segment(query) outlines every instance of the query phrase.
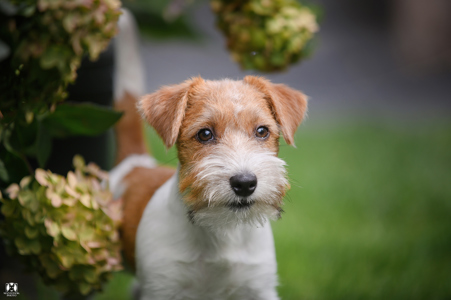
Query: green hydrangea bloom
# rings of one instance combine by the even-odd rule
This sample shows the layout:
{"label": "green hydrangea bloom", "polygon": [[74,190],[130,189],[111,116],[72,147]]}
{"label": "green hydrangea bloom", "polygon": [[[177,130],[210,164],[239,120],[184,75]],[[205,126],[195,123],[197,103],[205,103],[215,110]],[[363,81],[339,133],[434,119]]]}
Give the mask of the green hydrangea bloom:
{"label": "green hydrangea bloom", "polygon": [[88,295],[91,291],[101,289],[103,283],[108,280],[112,272],[122,269],[118,228],[121,216],[121,201],[112,201],[112,196],[107,187],[108,174],[92,163],[86,165],[80,156],[75,156],[74,160],[75,172],[70,171],[65,177],[37,168],[34,178],[28,176],[22,179],[19,185],[14,183],[8,187],[6,197],[0,200],[3,204],[1,210],[6,220],[0,224],[0,232],[9,254],[19,256],[31,270],[37,271],[47,284],[53,285],[59,290],[65,293]]}
{"label": "green hydrangea bloom", "polygon": [[73,0],[5,0],[0,9],[0,40],[8,50],[9,56],[0,59],[0,110],[3,116],[0,120],[0,126],[19,120],[29,124],[36,117],[45,114],[50,109],[54,109],[55,105],[67,97],[66,89],[68,84],[76,79],[76,71],[80,65],[83,55],[88,54],[91,60],[96,59],[102,50],[107,47],[111,39],[117,32],[117,23],[120,13],[121,2],[117,0],[91,0],[87,1]]}
{"label": "green hydrangea bloom", "polygon": [[268,72],[281,70],[305,57],[308,43],[318,30],[318,26],[315,14],[308,8],[295,0],[247,0],[243,1],[235,0],[211,0],[212,10],[217,14],[217,24],[227,37],[227,46],[231,53],[233,59],[239,63],[243,69],[255,69]]}

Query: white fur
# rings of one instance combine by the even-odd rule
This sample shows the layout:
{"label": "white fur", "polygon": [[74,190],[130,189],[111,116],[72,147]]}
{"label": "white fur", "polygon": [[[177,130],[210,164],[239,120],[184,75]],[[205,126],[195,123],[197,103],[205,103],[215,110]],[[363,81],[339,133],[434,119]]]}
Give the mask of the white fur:
{"label": "white fur", "polygon": [[[195,212],[192,217],[196,224],[222,230],[227,227],[243,223],[262,226],[268,219],[277,219],[280,213],[277,207],[282,196],[281,191],[285,191],[288,182],[286,178],[285,162],[279,158],[273,153],[258,145],[256,141],[239,132],[234,133],[228,132],[220,143],[214,146],[210,155],[195,163],[195,167],[201,171],[197,173],[195,184],[202,186],[203,193],[201,201],[208,201],[208,207]],[[245,199],[236,195],[230,186],[230,177],[243,173],[254,173],[257,178],[257,186],[253,194]],[[242,201],[255,201],[251,207],[243,209],[231,210],[227,204]]]}
{"label": "white fur", "polygon": [[133,154],[124,159],[121,163],[112,169],[109,173],[109,184],[110,190],[113,194],[113,198],[117,199],[121,197],[126,188],[123,182],[124,177],[131,171],[136,167],[153,168],[157,167],[156,160],[147,154]]}
{"label": "white fur", "polygon": [[275,253],[272,234],[269,222],[265,222],[261,227],[252,226],[248,224],[242,224],[219,231],[191,223],[187,217],[188,209],[183,203],[182,197],[178,191],[178,172],[173,177],[157,190],[145,210],[138,228],[136,243],[136,256],[137,276],[141,290],[141,300],[161,300],[165,299],[202,300],[242,299],[251,300],[274,300],[278,298],[275,288],[277,284]]}
{"label": "white fur", "polygon": [[122,99],[126,91],[130,93],[135,97],[140,97],[144,91],[144,73],[143,64],[140,53],[138,31],[133,15],[126,9],[122,9],[122,15],[120,16],[118,24],[119,28],[119,32],[114,40],[115,46],[115,67],[116,69],[114,75],[114,98],[116,102]]}

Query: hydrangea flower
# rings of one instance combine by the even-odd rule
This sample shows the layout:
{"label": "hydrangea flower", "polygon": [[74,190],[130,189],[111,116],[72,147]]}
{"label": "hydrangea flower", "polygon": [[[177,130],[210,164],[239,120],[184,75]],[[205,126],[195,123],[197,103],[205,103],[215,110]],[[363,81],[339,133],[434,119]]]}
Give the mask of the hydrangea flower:
{"label": "hydrangea flower", "polygon": [[118,229],[121,217],[121,201],[112,201],[112,196],[107,187],[108,174],[92,163],[86,165],[81,156],[75,156],[73,161],[75,168],[75,172],[69,171],[66,177],[40,169],[35,170],[35,177],[25,176],[19,184],[13,184],[8,187],[6,196],[0,200],[3,204],[1,210],[5,218],[0,227],[0,234],[4,239],[8,253],[20,256],[29,268],[38,272],[47,284],[51,284],[64,293],[77,293],[85,295],[94,290],[100,290],[113,271],[122,270]]}
{"label": "hydrangea flower", "polygon": [[319,29],[315,15],[312,10],[294,0],[249,0],[243,1],[231,0],[211,0],[212,10],[217,14],[218,26],[227,37],[227,47],[231,52],[232,58],[236,61],[245,69],[256,69],[262,71],[275,71],[284,69],[289,65],[298,61],[306,55],[308,45],[314,34]]}

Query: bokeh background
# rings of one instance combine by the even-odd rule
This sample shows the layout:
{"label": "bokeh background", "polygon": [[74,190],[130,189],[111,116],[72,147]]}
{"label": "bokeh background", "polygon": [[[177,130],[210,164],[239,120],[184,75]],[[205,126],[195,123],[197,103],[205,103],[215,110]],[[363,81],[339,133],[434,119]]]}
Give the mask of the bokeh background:
{"label": "bokeh background", "polygon": [[[279,292],[282,299],[451,299],[451,20],[449,1],[391,1],[325,0],[314,2],[322,7],[324,15],[312,57],[282,73],[263,75],[278,83],[284,83],[310,95],[309,116],[297,132],[296,149],[283,145],[279,155],[288,162],[292,188],[287,198],[283,218],[273,224],[279,268],[280,285]],[[239,79],[246,75],[262,75],[253,71],[242,71],[229,57],[223,36],[214,26],[215,18],[207,3],[202,2],[189,9],[186,18],[200,37],[196,39],[142,40],[142,50],[147,74],[146,89],[150,94],[162,85],[177,83],[197,74],[209,79],[233,78]],[[152,150],[161,162],[171,165],[177,164],[174,150],[166,152],[152,130],[147,130]]]}
{"label": "bokeh background", "polygon": [[[141,43],[141,51],[146,72],[146,92],[151,93],[163,85],[178,83],[198,74],[206,79],[241,78],[247,75],[263,75],[277,83],[284,83],[309,95],[309,115],[296,134],[296,149],[282,144],[279,156],[287,161],[292,187],[287,197],[282,219],[273,224],[279,270],[279,295],[283,299],[451,299],[451,6],[448,0],[421,1],[417,0],[316,0],[324,14],[317,37],[313,56],[281,73],[265,75],[254,71],[242,71],[230,58],[225,46],[225,38],[215,27],[215,17],[206,1],[196,2],[186,9],[183,23],[168,32],[149,32],[149,27],[158,26],[159,20],[138,12],[136,18],[144,25]],[[95,299],[131,299],[130,288],[133,278],[128,271],[116,275],[103,294],[96,295]],[[150,150],[162,164],[175,166],[177,161],[174,149],[166,151],[153,130],[146,128]],[[39,286],[38,291],[41,300],[56,297],[54,293]]]}
{"label": "bokeh background", "polygon": [[[287,84],[310,95],[308,118],[298,131],[296,141],[297,149],[282,145],[280,156],[288,162],[292,188],[287,198],[283,218],[273,224],[279,268],[280,285],[279,292],[282,299],[451,299],[451,293],[451,9],[449,2],[405,0],[392,1],[325,0],[314,2],[322,7],[324,15],[312,57],[282,73],[264,75],[274,82]],[[176,39],[162,41],[143,39],[142,50],[147,74],[146,89],[151,92],[166,84],[178,83],[191,76],[199,75],[208,79],[232,78],[239,79],[246,75],[261,73],[250,71],[243,72],[228,56],[223,35],[214,27],[215,17],[206,3],[199,3],[187,13],[196,32],[201,32],[201,39],[196,41]],[[174,150],[166,153],[150,130],[152,152],[162,161],[172,165],[176,163]]]}
{"label": "bokeh background", "polygon": [[[282,145],[280,156],[288,162],[292,188],[287,198],[284,217],[273,224],[279,268],[281,299],[451,299],[451,21],[451,6],[445,1],[392,1],[324,0],[314,2],[322,7],[324,15],[313,56],[283,73],[264,75],[272,80],[302,90],[310,96],[309,117],[298,131],[296,141],[297,149]],[[202,41],[171,40],[167,41],[143,40],[142,49],[147,71],[147,91],[151,92],[162,85],[180,82],[191,76],[200,75],[207,79],[238,78],[258,72],[243,72],[228,57],[223,36],[214,27],[215,18],[206,3],[201,3],[189,12],[194,28],[202,33]],[[174,164],[175,153],[171,150],[167,155],[152,137],[152,148],[161,161]]]}

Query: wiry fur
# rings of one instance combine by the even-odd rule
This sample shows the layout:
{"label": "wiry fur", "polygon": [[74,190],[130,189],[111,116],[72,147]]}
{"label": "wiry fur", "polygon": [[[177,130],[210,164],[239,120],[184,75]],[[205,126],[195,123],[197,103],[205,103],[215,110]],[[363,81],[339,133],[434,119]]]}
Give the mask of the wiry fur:
{"label": "wiry fur", "polygon": [[[128,170],[133,161],[125,159],[112,174],[118,173],[124,182],[123,200],[129,209],[124,210],[124,223],[131,226],[123,226],[124,243],[136,242],[136,249],[131,245],[126,252],[127,259],[135,264],[140,288],[140,299],[220,300],[225,299],[278,300],[276,289],[277,282],[275,253],[271,229],[268,219],[277,219],[280,215],[283,197],[289,187],[284,161],[277,157],[279,146],[279,131],[283,135],[288,144],[294,144],[294,133],[305,114],[307,103],[304,95],[283,85],[276,85],[262,78],[249,76],[242,81],[231,80],[211,81],[195,78],[178,85],[164,87],[152,94],[143,97],[138,106],[142,115],[152,125],[168,147],[176,144],[180,165],[174,175],[166,181],[171,172],[160,168],[135,168],[125,177],[119,170]],[[258,182],[253,193],[247,197],[237,196],[230,183],[231,177],[246,173],[254,174]],[[202,143],[196,134],[205,127],[214,132],[214,139]],[[262,139],[256,135],[257,128],[262,126],[268,129],[269,135]]]}
{"label": "wiry fur", "polygon": [[[187,194],[192,189],[200,189],[199,201],[203,201],[204,205],[192,214],[193,221],[198,225],[213,228],[235,227],[241,224],[262,225],[268,218],[275,219],[280,216],[280,208],[285,191],[288,186],[288,182],[286,178],[285,162],[277,157],[275,153],[259,146],[256,141],[240,133],[229,133],[219,144],[212,147],[211,154],[194,163],[185,176],[194,176],[195,180],[187,189]],[[256,189],[253,194],[246,198],[237,196],[230,187],[230,177],[241,173],[252,173],[257,176],[258,182]],[[234,209],[229,208],[232,203],[244,201],[255,203],[248,208]]]}

